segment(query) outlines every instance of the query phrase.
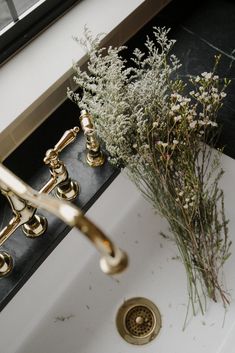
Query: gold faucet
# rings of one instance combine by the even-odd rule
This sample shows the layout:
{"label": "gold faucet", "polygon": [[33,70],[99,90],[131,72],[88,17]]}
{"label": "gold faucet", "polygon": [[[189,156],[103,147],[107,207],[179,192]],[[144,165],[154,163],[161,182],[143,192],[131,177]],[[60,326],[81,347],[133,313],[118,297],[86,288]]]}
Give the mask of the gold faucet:
{"label": "gold faucet", "polygon": [[[47,183],[40,189],[39,193],[49,193],[55,189],[56,191],[56,196],[61,199],[68,200],[73,200],[78,196],[79,192],[79,184],[75,181],[70,179],[67,169],[65,165],[59,158],[59,153],[67,146],[71,143],[74,142],[79,131],[79,127],[73,127],[75,128],[66,131],[61,138],[54,147],[54,148],[47,150],[44,160],[44,164],[49,165],[51,176]],[[37,237],[41,235],[46,231],[47,225],[47,220],[43,217],[36,214],[35,215],[36,209],[34,209],[34,213],[32,217],[28,214],[28,219],[23,221],[22,229],[26,236],[33,238]],[[15,208],[16,207],[12,207],[14,213]]]}
{"label": "gold faucet", "polygon": [[[110,240],[101,230],[82,214],[81,210],[69,202],[52,197],[48,194],[36,191],[24,182],[3,165],[0,162],[0,190],[9,198],[10,202],[14,201],[14,208],[16,204],[19,209],[15,210],[16,218],[21,216],[22,212],[25,210],[29,210],[33,215],[37,207],[45,210],[51,213],[69,225],[69,226],[78,228],[94,245],[101,255],[100,266],[103,272],[107,274],[114,274],[123,271],[128,265],[127,255]],[[0,276],[2,277],[10,273],[13,267],[13,263],[11,255],[6,252],[0,252]],[[2,245],[9,236],[0,236],[0,245]]]}
{"label": "gold faucet", "polygon": [[[59,160],[59,154],[66,146],[74,141],[79,131],[79,127],[74,127],[74,128],[65,132],[62,137],[53,149],[48,150],[44,159],[44,162],[50,166],[50,171],[51,177],[47,183],[41,188],[40,193],[48,193],[56,188],[56,194],[60,199],[72,200],[79,194],[79,186],[77,182],[70,179],[68,175],[68,171],[63,162]],[[0,186],[1,192],[8,200],[14,215],[7,226],[0,231],[0,246],[9,238],[18,227],[22,226],[22,230],[28,237],[35,238],[43,234],[47,228],[47,222],[46,218],[40,215],[36,214],[36,208],[27,203],[11,190],[5,187],[3,182]]]}
{"label": "gold faucet", "polygon": [[0,246],[11,236],[18,227],[23,226],[22,229],[28,237],[35,237],[39,236],[44,233],[47,227],[47,222],[46,218],[36,213],[36,208],[31,205],[27,203],[5,185],[3,181],[0,181],[0,192],[6,197],[10,204],[13,213],[13,217],[10,221],[9,224],[0,231]]}
{"label": "gold faucet", "polygon": [[90,166],[95,167],[101,166],[104,164],[105,160],[104,154],[102,152],[100,148],[100,145],[96,135],[95,128],[91,114],[89,114],[86,110],[82,110],[81,113],[79,120],[80,118],[80,123],[83,131],[86,138],[86,142],[87,154],[86,158],[87,162]]}
{"label": "gold faucet", "polygon": [[79,186],[77,182],[72,180],[69,178],[67,169],[64,164],[59,158],[59,153],[67,146],[74,141],[79,131],[79,127],[74,127],[74,128],[66,131],[63,135],[59,141],[54,147],[53,149],[49,149],[46,153],[44,160],[45,165],[46,164],[50,166],[51,179],[47,183],[40,191],[40,192],[44,193],[48,193],[52,191],[52,190],[56,188],[56,196],[62,199],[68,200],[72,200],[78,196],[79,190]]}

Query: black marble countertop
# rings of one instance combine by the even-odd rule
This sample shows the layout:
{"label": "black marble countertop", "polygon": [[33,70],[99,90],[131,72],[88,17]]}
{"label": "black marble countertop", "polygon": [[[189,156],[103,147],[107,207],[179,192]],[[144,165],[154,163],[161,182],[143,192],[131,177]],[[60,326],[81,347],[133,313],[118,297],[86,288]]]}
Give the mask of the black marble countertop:
{"label": "black marble countertop", "polygon": [[[145,35],[151,35],[153,26],[164,26],[171,29],[170,37],[177,40],[173,51],[183,63],[178,75],[186,81],[190,75],[197,75],[205,71],[212,71],[214,64],[214,55],[222,54],[218,70],[219,77],[228,77],[231,81],[223,107],[219,116],[219,120],[222,125],[222,131],[218,144],[225,147],[223,152],[235,159],[235,23],[235,2],[231,0],[212,0],[198,1],[173,0],[164,10],[155,17],[127,43],[129,49],[125,54],[127,60],[135,47],[144,48]],[[38,191],[49,178],[49,171],[42,161],[47,149],[52,148],[66,130],[78,125],[78,109],[73,103],[67,101],[59,108],[4,162],[6,166]],[[1,248],[12,254],[14,259],[14,270],[10,276],[0,280],[0,310],[4,307],[69,231],[69,227],[59,220],[44,212],[39,212],[46,215],[49,223],[48,231],[40,238],[32,240],[26,237],[19,228]],[[85,212],[119,173],[107,163],[103,167],[94,169],[89,167],[85,161],[85,144],[81,133],[76,142],[67,147],[61,154],[61,158],[65,163],[72,178],[78,180],[81,186],[81,194],[76,202]],[[0,195],[0,228],[6,225],[12,215],[6,200]]]}

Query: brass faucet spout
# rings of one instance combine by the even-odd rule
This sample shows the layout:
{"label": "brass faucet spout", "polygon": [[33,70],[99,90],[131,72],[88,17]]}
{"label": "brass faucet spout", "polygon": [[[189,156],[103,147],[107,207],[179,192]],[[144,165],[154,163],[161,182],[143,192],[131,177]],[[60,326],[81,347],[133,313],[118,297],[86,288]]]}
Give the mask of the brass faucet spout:
{"label": "brass faucet spout", "polygon": [[83,214],[79,208],[68,202],[54,198],[47,194],[39,192],[35,190],[21,180],[9,170],[0,163],[0,189],[3,185],[8,190],[10,190],[28,203],[28,206],[32,206],[34,208],[39,207],[53,214],[62,220],[70,226],[78,228],[94,245],[101,255],[100,265],[103,272],[110,274],[118,273],[125,269],[127,265],[127,255],[115,245],[111,241],[104,233],[87,218]]}

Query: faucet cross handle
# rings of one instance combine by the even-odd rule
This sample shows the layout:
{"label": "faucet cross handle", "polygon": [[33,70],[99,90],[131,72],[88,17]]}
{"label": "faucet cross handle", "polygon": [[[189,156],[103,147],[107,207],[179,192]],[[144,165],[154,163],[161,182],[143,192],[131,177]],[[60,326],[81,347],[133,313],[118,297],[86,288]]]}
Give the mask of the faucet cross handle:
{"label": "faucet cross handle", "polygon": [[50,149],[48,150],[47,150],[46,154],[43,160],[45,164],[50,165],[52,168],[57,166],[58,165],[60,161],[59,160],[59,155],[57,151],[54,150],[56,149]]}

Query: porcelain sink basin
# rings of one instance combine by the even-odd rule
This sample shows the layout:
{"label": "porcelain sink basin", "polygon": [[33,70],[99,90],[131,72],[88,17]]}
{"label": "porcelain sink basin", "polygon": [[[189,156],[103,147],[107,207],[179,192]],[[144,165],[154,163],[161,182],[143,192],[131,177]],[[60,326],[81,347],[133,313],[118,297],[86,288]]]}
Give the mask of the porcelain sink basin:
{"label": "porcelain sink basin", "polygon": [[[168,231],[167,223],[155,214],[151,207],[142,197],[125,175],[120,174],[89,211],[88,215],[108,233],[129,255],[130,264],[127,270],[121,274],[111,277],[103,274],[99,267],[99,256],[86,239],[73,229],[2,312],[0,316],[1,353],[95,353],[99,352],[126,353],[136,352],[151,353],[233,353],[235,344],[235,305],[234,301],[235,277],[235,247],[231,248],[233,255],[224,268],[227,286],[232,295],[231,304],[226,313],[221,304],[209,303],[207,312],[203,317],[200,313],[195,317],[190,317],[186,329],[182,331],[187,307],[187,294],[184,268],[177,258],[177,250],[172,243],[161,237],[159,233]],[[116,329],[116,313],[124,301],[133,297],[146,297],[156,304],[162,316],[162,327],[156,339],[143,346],[135,346],[125,342]],[[235,195],[232,187],[235,176],[235,162],[226,156],[223,159],[223,165],[226,172],[222,182],[226,197],[227,214],[230,221],[230,235],[232,238],[235,227],[234,207]]]}

